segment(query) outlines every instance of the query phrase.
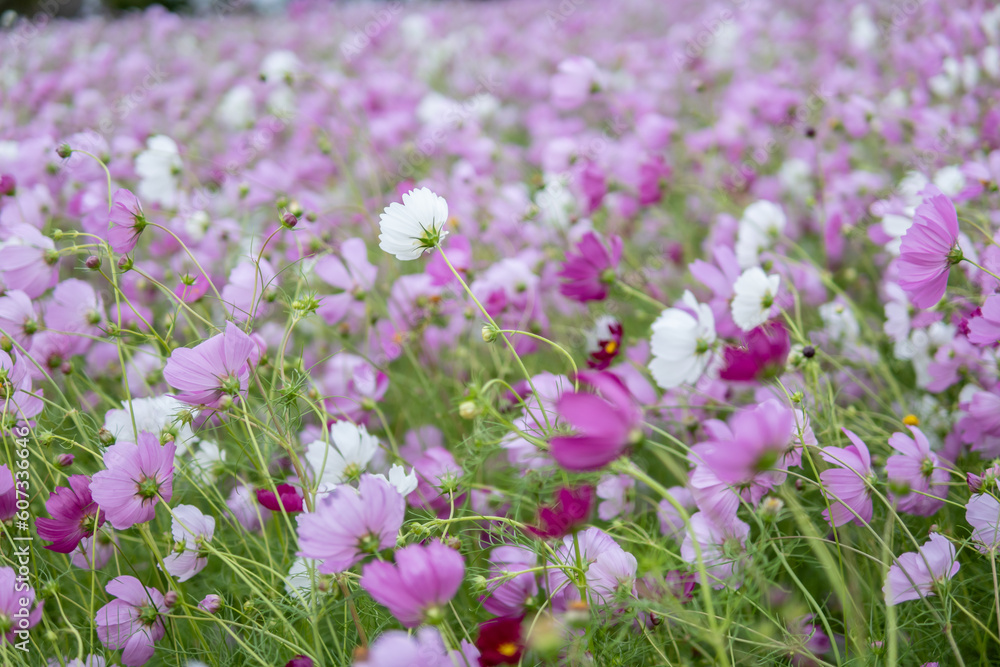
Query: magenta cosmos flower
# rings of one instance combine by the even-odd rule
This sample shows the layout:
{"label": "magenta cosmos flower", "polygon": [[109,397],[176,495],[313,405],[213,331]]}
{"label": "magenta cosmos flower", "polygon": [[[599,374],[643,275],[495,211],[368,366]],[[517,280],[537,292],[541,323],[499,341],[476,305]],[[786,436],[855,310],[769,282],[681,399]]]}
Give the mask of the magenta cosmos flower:
{"label": "magenta cosmos flower", "polygon": [[35,590],[23,583],[23,576],[20,580],[14,569],[10,567],[2,567],[0,571],[0,634],[6,642],[25,641],[29,639],[28,630],[40,621],[44,602],[40,602],[35,607]]}
{"label": "magenta cosmos flower", "polygon": [[921,546],[917,552],[911,552],[900,555],[897,563],[890,567],[883,590],[887,604],[894,605],[905,601],[917,599],[935,594],[935,586],[952,578],[960,569],[954,546],[948,539],[937,533],[930,533],[928,541]]}
{"label": "magenta cosmos flower", "polygon": [[565,281],[560,286],[560,293],[571,299],[581,302],[604,300],[608,295],[609,287],[615,280],[617,267],[621,258],[623,245],[621,237],[611,236],[607,248],[595,232],[587,232],[576,246],[577,253],[567,253],[566,261],[558,275]]}
{"label": "magenta cosmos flower", "polygon": [[15,515],[17,511],[16,505],[17,495],[17,491],[14,477],[10,469],[5,465],[0,465],[0,522],[5,522],[11,520]]}
{"label": "magenta cosmos flower", "polygon": [[112,650],[122,649],[121,663],[133,667],[145,664],[153,655],[156,642],[165,635],[165,628],[161,616],[167,609],[163,595],[156,589],[144,587],[139,580],[131,576],[119,576],[107,584],[106,591],[116,598],[98,610],[95,619],[98,637],[104,646]]}
{"label": "magenta cosmos flower", "polygon": [[919,308],[928,308],[937,303],[946,292],[950,267],[962,260],[962,252],[957,246],[959,229],[956,211],[950,199],[932,185],[924,189],[924,199],[915,211],[913,224],[902,238],[899,262],[899,284],[907,294],[914,305]]}
{"label": "magenta cosmos flower", "polygon": [[596,389],[600,395],[587,393],[567,392],[560,397],[556,406],[559,416],[576,431],[576,435],[555,437],[550,440],[550,453],[559,465],[568,470],[582,471],[599,469],[620,456],[628,446],[638,443],[643,437],[641,426],[641,412],[624,384],[614,375],[607,373],[579,373],[578,380]]}
{"label": "magenta cosmos flower", "polygon": [[121,188],[114,193],[112,207],[109,214],[107,238],[112,248],[116,253],[123,254],[130,253],[136,247],[138,240],[148,223],[145,217],[140,203],[134,194],[127,189]]}
{"label": "magenta cosmos flower", "polygon": [[256,343],[234,323],[227,322],[226,330],[192,348],[181,348],[174,350],[164,369],[164,377],[169,384],[182,392],[175,396],[178,400],[194,405],[203,405],[213,408],[219,407],[227,396],[233,399],[246,395],[250,373],[250,361],[256,349]]}
{"label": "magenta cosmos flower", "polygon": [[97,528],[105,523],[105,515],[93,499],[91,493],[91,479],[84,475],[73,475],[68,478],[69,487],[59,487],[50,496],[46,503],[46,509],[53,518],[39,518],[36,522],[39,538],[53,542],[44,548],[60,553],[72,553],[84,538],[92,536]]}
{"label": "magenta cosmos flower", "polygon": [[323,561],[317,570],[322,573],[336,573],[346,570],[367,556],[394,546],[405,515],[405,502],[401,494],[390,483],[376,476],[365,474],[360,478],[357,489],[347,485],[341,485],[320,500],[314,512],[300,515],[297,520],[300,551],[299,556]]}
{"label": "magenta cosmos flower", "polygon": [[756,327],[745,335],[742,346],[728,346],[724,352],[724,364],[718,376],[723,380],[749,382],[780,376],[785,366],[791,347],[790,337],[786,328],[778,321]]}
{"label": "magenta cosmos flower", "polygon": [[289,484],[280,484],[275,487],[275,491],[265,488],[256,489],[256,496],[259,503],[265,508],[273,512],[284,512],[291,513],[302,512],[304,505],[304,498],[296,487]]}
{"label": "magenta cosmos flower", "polygon": [[433,542],[427,545],[413,544],[396,551],[395,564],[380,561],[367,564],[364,568],[360,584],[376,601],[385,606],[405,627],[415,627],[421,623],[440,620],[443,614],[442,608],[455,596],[464,576],[464,560],[458,552],[439,542]]}
{"label": "magenta cosmos flower", "polygon": [[155,507],[158,500],[169,501],[172,495],[175,447],[172,441],[162,446],[154,434],[147,432],[141,432],[136,443],[122,442],[109,447],[103,456],[107,469],[95,474],[91,483],[92,497],[106,514],[107,520],[117,529],[121,530],[151,520],[155,515]]}
{"label": "magenta cosmos flower", "polygon": [[823,510],[823,517],[836,527],[853,522],[861,525],[871,521],[873,514],[873,502],[871,496],[876,476],[872,470],[870,454],[866,444],[855,434],[844,427],[843,431],[852,444],[845,448],[826,447],[821,450],[821,455],[824,460],[837,467],[823,471],[820,475],[821,482],[830,499],[830,508]]}
{"label": "magenta cosmos flower", "polygon": [[928,440],[918,427],[910,427],[913,439],[898,431],[889,438],[888,444],[899,453],[889,457],[886,464],[886,473],[892,487],[896,489],[890,494],[899,511],[921,516],[930,516],[937,512],[944,504],[943,499],[947,497],[949,476],[948,471],[942,468],[940,459],[930,448]]}
{"label": "magenta cosmos flower", "polygon": [[554,505],[541,507],[538,512],[538,526],[527,526],[527,530],[533,535],[544,539],[561,538],[574,531],[588,519],[592,508],[594,491],[590,486],[583,486],[574,489],[566,487],[559,489],[556,494],[556,499]]}

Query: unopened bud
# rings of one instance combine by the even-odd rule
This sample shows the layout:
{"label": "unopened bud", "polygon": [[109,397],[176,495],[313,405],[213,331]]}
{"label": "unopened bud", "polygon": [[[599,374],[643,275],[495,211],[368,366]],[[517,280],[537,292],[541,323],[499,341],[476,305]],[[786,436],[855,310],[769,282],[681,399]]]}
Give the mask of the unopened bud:
{"label": "unopened bud", "polygon": [[72,153],[72,149],[69,145],[64,143],[57,147],[56,152],[59,157],[63,159],[69,158]]}
{"label": "unopened bud", "polygon": [[98,432],[98,438],[102,445],[107,446],[115,445],[116,439],[115,435],[111,431],[106,428],[101,428]]}
{"label": "unopened bud", "polygon": [[498,331],[494,326],[487,324],[482,327],[482,337],[485,343],[493,343],[496,339],[498,335]]}
{"label": "unopened bud", "polygon": [[100,257],[95,255],[90,255],[85,261],[85,267],[90,270],[94,271],[98,270],[101,266],[102,261]]}
{"label": "unopened bud", "polygon": [[74,455],[65,453],[59,455],[55,457],[55,464],[59,467],[66,468],[72,465],[75,459]]}
{"label": "unopened bud", "polygon": [[118,267],[122,272],[126,272],[132,269],[134,263],[132,259],[127,255],[123,255],[120,259],[118,263]]}
{"label": "unopened bud", "polygon": [[177,591],[169,590],[164,595],[164,603],[167,608],[172,608],[176,603],[179,597]]}
{"label": "unopened bud", "polygon": [[221,597],[216,594],[208,594],[198,605],[199,608],[209,614],[216,614],[221,609],[223,602]]}
{"label": "unopened bud", "polygon": [[284,213],[282,217],[282,222],[285,227],[290,228],[294,228],[298,223],[298,218],[294,214],[289,211]]}
{"label": "unopened bud", "polygon": [[471,400],[466,400],[461,403],[459,407],[459,414],[463,419],[470,420],[480,415],[482,411],[476,402]]}

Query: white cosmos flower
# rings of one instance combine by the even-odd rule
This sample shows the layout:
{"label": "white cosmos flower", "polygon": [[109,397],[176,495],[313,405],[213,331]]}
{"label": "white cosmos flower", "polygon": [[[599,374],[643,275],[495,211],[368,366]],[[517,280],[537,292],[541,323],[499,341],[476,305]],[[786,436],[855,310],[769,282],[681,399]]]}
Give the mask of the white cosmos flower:
{"label": "white cosmos flower", "polygon": [[260,72],[261,79],[269,82],[280,81],[289,82],[301,69],[301,62],[296,54],[287,50],[278,50],[268,54],[265,58],[261,65]]}
{"label": "white cosmos flower", "polygon": [[242,129],[249,127],[253,124],[254,116],[254,95],[252,89],[246,85],[238,85],[231,89],[221,100],[216,110],[216,118],[222,123],[231,128]]}
{"label": "white cosmos flower", "polygon": [[173,207],[176,203],[178,195],[178,176],[182,166],[177,144],[169,137],[162,135],[154,135],[147,140],[147,149],[137,156],[135,162],[135,170],[140,180],[138,187],[138,196],[140,200],[158,203],[167,208]]}
{"label": "white cosmos flower", "polygon": [[391,467],[387,477],[381,474],[372,475],[388,482],[405,498],[417,488],[418,480],[415,472],[412,468],[408,474],[402,465],[394,464]]}
{"label": "white cosmos flower", "polygon": [[[131,399],[131,408],[128,401],[122,401],[122,409],[113,409],[106,412],[104,427],[114,435],[118,442],[136,442],[137,433],[149,432],[157,436],[162,440],[165,434],[171,435],[176,446],[176,455],[181,456],[192,446],[199,442],[189,424],[179,422],[178,415],[188,410],[188,406],[168,395]],[[133,416],[135,430],[133,432]]]}
{"label": "white cosmos flower", "polygon": [[433,247],[446,237],[448,232],[443,229],[448,217],[448,206],[446,200],[425,187],[403,194],[403,204],[395,202],[388,206],[380,216],[380,248],[400,260],[413,260],[419,258],[425,250]]}
{"label": "white cosmos flower", "polygon": [[780,276],[775,274],[769,276],[759,267],[753,267],[744,271],[734,284],[734,296],[731,308],[733,320],[742,330],[749,331],[766,322],[769,318],[780,283]]}
{"label": "white cosmos flower", "polygon": [[780,235],[785,229],[787,222],[786,216],[780,206],[769,201],[761,200],[749,205],[745,210],[739,222],[736,252],[740,268],[745,269],[759,264],[759,252],[770,247],[776,237]]}
{"label": "white cosmos flower", "polygon": [[378,440],[369,434],[364,426],[358,426],[346,421],[337,421],[330,427],[331,445],[319,439],[308,445],[306,453],[306,459],[314,473],[318,484],[318,492],[329,492],[338,485],[357,477],[362,473],[377,451],[379,444]]}
{"label": "white cosmos flower", "polygon": [[648,366],[657,384],[664,389],[673,388],[685,383],[694,383],[701,377],[712,358],[716,339],[714,315],[708,305],[698,303],[690,291],[685,291],[682,301],[695,315],[681,308],[669,308],[663,311],[652,326],[651,349],[653,359]]}

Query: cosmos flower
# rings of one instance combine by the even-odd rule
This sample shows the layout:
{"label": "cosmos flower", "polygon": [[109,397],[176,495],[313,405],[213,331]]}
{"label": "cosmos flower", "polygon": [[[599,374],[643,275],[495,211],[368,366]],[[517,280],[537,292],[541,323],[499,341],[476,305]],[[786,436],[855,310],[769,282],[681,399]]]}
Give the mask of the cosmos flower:
{"label": "cosmos flower", "polygon": [[46,509],[53,518],[40,517],[36,521],[38,536],[53,543],[44,548],[60,553],[72,553],[83,539],[91,536],[105,521],[105,513],[91,497],[91,479],[84,475],[72,475],[67,480],[69,487],[58,487],[50,496],[46,503]]}
{"label": "cosmos flower", "polygon": [[394,546],[405,514],[405,501],[396,488],[382,479],[371,475],[361,475],[357,489],[344,485],[319,499],[313,512],[301,514],[297,517],[300,550],[297,555],[322,561],[318,571],[326,574],[341,572],[370,555]]}
{"label": "cosmos flower", "polygon": [[147,139],[147,148],[135,158],[135,171],[139,178],[138,194],[143,200],[159,204],[166,208],[173,208],[178,201],[179,187],[178,178],[182,165],[177,144],[169,137],[162,135],[154,135]]}
{"label": "cosmos flower", "polygon": [[684,384],[693,384],[704,374],[715,354],[716,331],[714,315],[708,305],[698,303],[690,291],[685,291],[682,300],[684,308],[675,307],[664,310],[653,324],[650,346],[653,357],[649,367],[655,381],[661,388],[671,389]]}
{"label": "cosmos flower", "polygon": [[567,253],[566,259],[558,275],[562,280],[558,289],[562,295],[579,302],[600,301],[607,298],[610,286],[616,279],[618,265],[621,259],[623,247],[622,239],[617,236],[611,236],[606,245],[595,232],[587,232],[576,245],[576,253]]}
{"label": "cosmos flower", "polygon": [[296,487],[289,484],[277,484],[274,491],[263,487],[256,490],[257,501],[268,510],[275,512],[293,513],[302,511],[304,506],[304,498]]}
{"label": "cosmos flower", "polygon": [[781,322],[770,322],[755,328],[745,335],[741,346],[727,346],[723,354],[723,363],[718,375],[721,379],[740,382],[760,381],[779,376],[783,372],[791,347],[791,341],[788,331]]}
{"label": "cosmos flower", "polygon": [[154,588],[147,588],[133,576],[119,576],[107,584],[105,590],[116,598],[98,610],[95,619],[98,638],[105,647],[112,650],[122,649],[121,661],[124,666],[137,667],[146,663],[154,654],[156,641],[161,640],[166,633],[162,616],[167,610],[163,594]]}
{"label": "cosmos flower", "polygon": [[172,509],[172,535],[175,543],[173,552],[164,558],[164,565],[167,572],[182,582],[188,580],[206,567],[208,562],[207,556],[202,549],[203,544],[212,540],[215,528],[215,519],[202,513],[198,508],[190,505],[178,505]]}
{"label": "cosmos flower", "polygon": [[988,492],[973,494],[966,505],[966,519],[973,529],[972,538],[977,544],[977,548],[983,553],[988,553],[1000,546],[1000,502],[995,496]]}
{"label": "cosmos flower", "polygon": [[540,507],[538,514],[538,526],[528,526],[528,531],[537,537],[545,539],[561,538],[573,531],[587,520],[591,512],[593,501],[593,488],[589,486],[581,486],[576,488],[562,487],[556,493],[556,500],[553,505]]}
{"label": "cosmos flower", "polygon": [[576,431],[576,435],[555,437],[550,440],[550,453],[559,465],[568,470],[578,471],[599,469],[620,456],[628,446],[636,443],[642,439],[641,412],[627,389],[617,377],[608,373],[581,373],[577,376],[581,382],[595,388],[600,393],[565,392],[558,401],[557,408],[560,417]]}
{"label": "cosmos flower", "polygon": [[763,324],[770,319],[774,304],[780,284],[780,276],[776,274],[768,276],[760,267],[753,267],[744,271],[736,281],[733,287],[734,296],[732,301],[731,310],[733,321],[744,331],[749,331]]}
{"label": "cosmos flower", "polygon": [[505,664],[518,664],[525,648],[525,644],[522,634],[523,617],[517,616],[491,619],[480,624],[476,647],[480,653],[479,664],[485,667],[492,667]]}
{"label": "cosmos flower", "polygon": [[787,224],[785,213],[779,205],[765,200],[759,200],[749,205],[745,210],[739,222],[737,242],[735,248],[740,268],[746,269],[759,265],[759,253],[770,246],[774,241],[784,230]]}
{"label": "cosmos flower", "polygon": [[503,617],[515,617],[523,614],[527,605],[533,600],[538,593],[537,573],[528,571],[538,566],[538,556],[531,550],[521,546],[505,545],[494,548],[490,555],[489,579],[490,583],[486,594],[482,599],[484,609],[490,613]]}
{"label": "cosmos flower", "polygon": [[[715,521],[703,512],[698,512],[690,517],[690,528],[681,546],[681,557],[690,564],[697,565],[698,559],[694,545],[698,544],[710,584],[715,588],[720,589],[730,585],[734,588],[739,588],[742,582],[741,573],[745,563],[746,541],[749,535],[750,525],[734,517],[726,521]],[[703,584],[700,573],[696,572],[699,582]]]}
{"label": "cosmos flower", "polygon": [[208,407],[220,407],[226,398],[235,399],[246,395],[250,373],[250,360],[257,348],[256,344],[251,338],[232,322],[227,322],[225,332],[216,335],[192,348],[179,348],[173,351],[163,371],[164,379],[182,392],[175,397],[181,401],[194,405],[204,405]]}
{"label": "cosmos flower", "polygon": [[[35,590],[26,583],[23,575],[18,575],[13,567],[1,567],[0,572],[0,620],[5,621],[0,630],[3,642],[18,643],[29,639],[29,630],[41,620],[44,600],[35,605],[36,597]],[[8,646],[1,649],[7,651],[14,650]]]}
{"label": "cosmos flower", "polygon": [[121,442],[108,448],[103,456],[107,469],[94,474],[90,487],[93,500],[100,505],[111,525],[120,530],[151,520],[155,515],[156,504],[161,500],[168,502],[172,496],[175,446],[172,442],[161,446],[157,437],[149,432],[141,432],[137,443]]}
{"label": "cosmos flower", "polygon": [[380,447],[378,440],[369,434],[364,425],[358,426],[348,421],[338,421],[330,426],[330,444],[318,439],[307,446],[305,458],[316,477],[317,487],[320,492],[330,491],[338,485],[359,477]]}
{"label": "cosmos flower", "polygon": [[124,254],[132,252],[135,248],[142,233],[148,224],[139,201],[131,191],[121,188],[114,193],[112,208],[109,214],[107,237],[114,252]]}
{"label": "cosmos flower", "polygon": [[380,248],[400,260],[414,260],[420,257],[425,251],[438,245],[448,234],[444,227],[448,220],[448,205],[446,200],[425,187],[404,194],[402,205],[395,202],[386,207],[380,217]]}
{"label": "cosmos flower", "polygon": [[893,605],[906,601],[934,595],[936,586],[952,578],[960,569],[954,546],[948,539],[938,533],[931,533],[928,540],[915,552],[906,553],[899,556],[896,563],[890,567],[883,589],[886,604]]}
{"label": "cosmos flower", "polygon": [[360,585],[378,602],[386,607],[405,627],[415,627],[423,622],[432,622],[442,618],[444,607],[456,594],[464,576],[465,569],[463,557],[455,550],[439,542],[432,542],[426,545],[412,544],[398,550],[395,555],[395,564],[379,561],[368,563],[364,567]]}
{"label": "cosmos flower", "polygon": [[873,515],[872,486],[875,480],[868,448],[860,438],[845,427],[843,431],[852,444],[844,448],[826,447],[821,450],[821,455],[824,460],[835,466],[820,473],[820,480],[830,499],[830,507],[823,510],[823,516],[834,528],[851,522],[861,525],[870,522]]}
{"label": "cosmos flower", "polygon": [[914,223],[902,238],[899,262],[899,285],[905,290],[911,301],[917,308],[929,308],[938,302],[946,292],[950,267],[962,260],[962,251],[957,246],[959,230],[957,214],[950,199],[933,186],[927,186],[923,192],[924,198],[914,215]]}
{"label": "cosmos flower", "polygon": [[364,658],[354,664],[354,667],[474,667],[480,664],[479,651],[465,640],[462,641],[460,649],[448,650],[445,645],[440,633],[436,628],[425,626],[412,633],[392,629],[382,634],[373,642]]}
{"label": "cosmos flower", "polygon": [[944,499],[948,494],[948,483],[950,476],[937,454],[931,451],[928,439],[918,427],[914,426],[910,428],[913,438],[901,432],[894,433],[889,439],[888,444],[899,453],[889,457],[886,463],[886,474],[889,480],[891,489],[890,496],[894,501],[899,511],[921,516],[930,516],[937,512],[944,504]]}

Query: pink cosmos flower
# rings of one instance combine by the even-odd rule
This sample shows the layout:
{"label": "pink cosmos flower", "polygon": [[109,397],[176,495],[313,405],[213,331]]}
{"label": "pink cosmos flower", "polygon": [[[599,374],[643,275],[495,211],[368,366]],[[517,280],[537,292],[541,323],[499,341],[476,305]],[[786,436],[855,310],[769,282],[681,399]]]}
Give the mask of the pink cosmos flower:
{"label": "pink cosmos flower", "polygon": [[89,537],[105,522],[105,514],[91,496],[91,479],[84,475],[73,475],[68,478],[69,487],[58,487],[50,496],[46,503],[46,509],[53,518],[37,518],[36,523],[39,538],[53,542],[44,548],[60,553],[72,553],[84,538]]}
{"label": "pink cosmos flower", "polygon": [[417,489],[406,498],[412,507],[429,509],[443,516],[448,512],[452,502],[457,506],[464,500],[466,494],[457,494],[458,483],[463,471],[450,452],[442,447],[438,446],[428,449],[413,465],[413,469],[417,476]]}
{"label": "pink cosmos flower", "polygon": [[[40,621],[44,602],[40,602],[33,608],[35,600],[35,590],[24,583],[24,578],[18,576],[13,567],[2,567],[0,571],[0,618],[7,621],[2,629],[4,642],[17,643],[29,640],[29,629],[33,627]],[[8,647],[4,647],[5,652],[13,650]]]}
{"label": "pink cosmos flower", "polygon": [[265,258],[258,262],[254,259],[246,259],[238,264],[230,273],[227,284],[222,289],[221,296],[229,314],[237,320],[242,322],[252,318],[265,315],[270,305],[264,299],[265,291],[273,287],[277,274],[271,265]]}
{"label": "pink cosmos flower", "polygon": [[0,277],[9,289],[23,291],[30,298],[38,298],[58,282],[58,261],[59,257],[52,240],[30,225],[20,224],[13,229],[13,240],[0,249]]}
{"label": "pink cosmos flower", "polygon": [[[730,585],[734,588],[739,588],[742,582],[742,571],[746,557],[745,545],[750,531],[749,525],[735,517],[723,522],[715,521],[703,512],[698,512],[690,517],[690,529],[681,546],[681,558],[695,566],[698,560],[694,545],[698,543],[709,581],[714,588],[720,589]],[[700,573],[695,571],[698,581],[702,583]]]}
{"label": "pink cosmos flower", "polygon": [[70,555],[71,563],[76,567],[87,570],[100,570],[108,563],[117,548],[118,542],[117,536],[111,536],[107,530],[100,530],[90,537],[84,537]]}
{"label": "pink cosmos flower", "polygon": [[616,270],[622,254],[623,244],[619,236],[610,237],[607,248],[595,232],[586,232],[576,247],[577,253],[567,253],[566,261],[558,275],[565,281],[559,287],[561,294],[576,301],[583,302],[604,300],[608,295],[610,285],[616,280]]}
{"label": "pink cosmos flower", "polygon": [[551,79],[551,95],[553,107],[563,110],[571,110],[580,107],[598,86],[599,71],[597,66],[591,59],[581,56],[575,56],[564,60],[559,64],[557,73]]}
{"label": "pink cosmos flower", "polygon": [[0,297],[0,336],[6,336],[22,347],[30,350],[33,338],[42,328],[41,319],[30,297],[21,290],[10,290],[4,296]]}
{"label": "pink cosmos flower", "polygon": [[966,506],[966,519],[973,529],[972,538],[977,544],[977,548],[983,553],[988,553],[1000,546],[1000,501],[989,492],[973,494]]}
{"label": "pink cosmos flower", "polygon": [[371,405],[381,400],[388,389],[389,381],[388,376],[361,357],[340,351],[323,366],[323,373],[319,380],[324,398],[324,403],[331,416],[363,424],[367,418]]}
{"label": "pink cosmos flower", "polygon": [[237,484],[230,493],[225,504],[230,513],[230,518],[240,525],[245,530],[251,532],[259,532],[271,514],[271,510],[261,506],[256,494],[249,488],[241,484]]}
{"label": "pink cosmos flower", "polygon": [[254,340],[232,322],[227,322],[225,332],[214,336],[192,348],[179,348],[173,351],[163,371],[164,377],[169,384],[181,391],[175,398],[189,404],[218,408],[227,397],[235,399],[246,395],[250,373],[250,362],[258,348]]}
{"label": "pink cosmos flower", "polygon": [[943,506],[948,493],[949,472],[942,468],[942,463],[937,454],[931,451],[929,441],[918,427],[910,427],[913,438],[899,432],[893,434],[889,439],[888,444],[899,453],[889,457],[886,466],[886,473],[891,485],[899,490],[889,493],[900,511],[920,516],[931,516]]}
{"label": "pink cosmos flower", "polygon": [[126,254],[132,252],[136,246],[140,236],[148,224],[139,201],[133,193],[126,189],[122,188],[114,192],[112,207],[109,214],[107,238],[114,252],[121,254]]}
{"label": "pink cosmos flower", "polygon": [[98,637],[104,646],[112,650],[122,649],[121,661],[123,665],[135,667],[145,664],[152,656],[155,650],[155,642],[163,638],[165,629],[161,615],[167,611],[163,594],[153,588],[147,588],[133,576],[119,576],[107,584],[105,590],[116,598],[97,611],[95,618]]}
{"label": "pink cosmos flower", "polygon": [[870,522],[873,515],[872,486],[875,478],[867,445],[855,434],[844,427],[843,431],[852,444],[845,448],[826,447],[821,450],[821,457],[829,463],[838,467],[825,470],[820,474],[820,479],[830,499],[830,507],[823,510],[823,517],[836,527],[852,522],[860,525]]}
{"label": "pink cosmos flower", "polygon": [[[665,498],[658,504],[658,515],[661,533],[668,538],[679,541],[686,531],[686,525],[683,517],[673,504]],[[676,486],[666,489],[675,501],[690,515],[697,507],[690,490],[681,486]]]}
{"label": "pink cosmos flower", "polygon": [[532,601],[539,591],[535,572],[527,572],[538,565],[538,558],[534,552],[522,546],[505,545],[493,549],[490,558],[489,578],[491,582],[486,596],[482,598],[483,608],[491,614],[503,617],[513,617],[522,615],[527,604]]}
{"label": "pink cosmos flower", "polygon": [[585,523],[590,514],[593,501],[593,488],[588,486],[583,486],[575,488],[563,487],[556,492],[556,500],[554,505],[541,507],[538,512],[538,526],[527,526],[528,531],[537,537],[545,539],[561,538],[577,529],[581,524]]}
{"label": "pink cosmos flower", "polygon": [[578,378],[580,382],[591,386],[601,394],[564,392],[556,405],[559,416],[576,430],[576,435],[555,437],[550,440],[550,453],[559,465],[568,470],[579,471],[599,469],[619,457],[628,446],[638,443],[643,437],[641,425],[642,414],[625,385],[615,376],[609,373],[579,373]]}
{"label": "pink cosmos flower", "polygon": [[174,294],[181,300],[186,303],[192,303],[196,302],[206,294],[210,286],[210,281],[205,275],[199,272],[193,275],[187,274],[180,277],[177,286],[174,290]]}
{"label": "pink cosmos flower", "polygon": [[602,478],[596,488],[596,493],[602,500],[598,507],[598,516],[601,520],[610,521],[621,515],[629,515],[635,508],[634,496],[635,480],[627,475],[609,475]]}
{"label": "pink cosmos flower", "polygon": [[107,520],[117,529],[122,530],[150,520],[155,516],[155,507],[159,499],[168,502],[172,496],[175,444],[171,441],[162,446],[154,434],[142,431],[138,438],[138,443],[120,442],[108,448],[103,456],[107,469],[94,474],[90,487],[93,499],[106,514]]}
{"label": "pink cosmos flower", "polygon": [[570,603],[581,599],[579,588],[563,566],[576,566],[580,562],[586,571],[586,586],[594,600],[602,604],[611,604],[620,588],[625,588],[632,594],[637,565],[633,556],[627,552],[606,532],[593,527],[574,535],[567,535],[555,553],[555,563],[552,569],[546,572],[547,586],[553,608],[558,611],[565,610]]}
{"label": "pink cosmos flower", "polygon": [[363,660],[355,663],[355,667],[474,667],[480,664],[479,653],[474,646],[463,639],[461,649],[448,650],[438,630],[432,627],[423,627],[412,634],[397,630],[386,631],[374,641]]}
{"label": "pink cosmos flower", "polygon": [[968,325],[968,340],[974,344],[988,346],[1000,342],[1000,295],[990,295],[981,307],[981,315],[970,319]]}
{"label": "pink cosmos flower", "polygon": [[81,336],[101,336],[101,330],[99,326],[105,319],[103,301],[90,284],[78,279],[67,279],[58,284],[52,294],[52,301],[46,311],[46,323],[49,329],[60,332],[81,334],[79,347],[77,353],[84,353],[91,342]]}
{"label": "pink cosmos flower", "polygon": [[182,582],[189,580],[207,566],[207,556],[202,549],[202,545],[213,538],[215,527],[215,519],[202,513],[198,508],[190,505],[178,505],[173,509],[172,528],[172,535],[175,544],[173,552],[164,558],[164,565],[167,572]]}
{"label": "pink cosmos flower", "polygon": [[890,567],[883,589],[886,604],[893,605],[906,601],[934,595],[936,585],[952,578],[960,569],[954,546],[947,538],[937,533],[931,533],[928,540],[917,551],[903,554],[898,557],[897,563]]}
{"label": "pink cosmos flower", "polygon": [[723,380],[746,382],[757,381],[780,376],[784,369],[791,346],[790,337],[786,328],[779,322],[773,322],[755,328],[745,335],[742,346],[727,346],[724,352],[724,364],[718,375]]}
{"label": "pink cosmos flower", "polygon": [[295,486],[288,484],[280,484],[275,487],[275,491],[263,487],[256,490],[256,497],[260,505],[273,512],[285,512],[289,513],[302,512],[304,505],[304,499],[299,490]]}
{"label": "pink cosmos flower", "polygon": [[784,480],[784,469],[794,461],[796,440],[796,420],[794,411],[775,399],[769,399],[753,409],[743,409],[730,419],[728,433],[721,428],[717,434],[724,436],[693,446],[692,457],[696,467],[706,467],[720,482],[733,488],[748,501],[757,502],[770,488]]}
{"label": "pink cosmos flower", "polygon": [[427,545],[413,544],[396,551],[395,564],[379,561],[368,563],[364,568],[360,584],[376,601],[385,606],[405,627],[415,627],[423,622],[440,619],[443,613],[443,607],[454,597],[463,579],[465,570],[463,558],[458,552],[439,542],[433,542]]}
{"label": "pink cosmos flower", "polygon": [[220,610],[224,602],[221,596],[217,594],[207,594],[198,604],[198,608],[207,613],[214,615]]}
{"label": "pink cosmos flower", "polygon": [[319,259],[314,270],[317,276],[326,283],[340,290],[339,294],[323,295],[321,304],[317,312],[328,324],[334,325],[348,317],[350,325],[362,321],[367,308],[364,296],[373,288],[378,269],[368,261],[367,246],[361,238],[352,238],[344,241],[341,245],[340,257],[327,255]]}
{"label": "pink cosmos flower", "polygon": [[946,292],[950,267],[962,260],[962,252],[957,246],[959,229],[956,211],[950,199],[933,186],[929,186],[923,191],[924,199],[915,211],[913,224],[902,238],[899,261],[899,285],[905,290],[913,304],[919,308],[929,308],[938,302]]}
{"label": "pink cosmos flower", "polygon": [[298,515],[299,556],[323,561],[317,571],[326,574],[343,572],[367,556],[395,546],[405,512],[405,501],[396,488],[382,478],[366,474],[361,476],[357,489],[343,484],[320,499],[314,512]]}

